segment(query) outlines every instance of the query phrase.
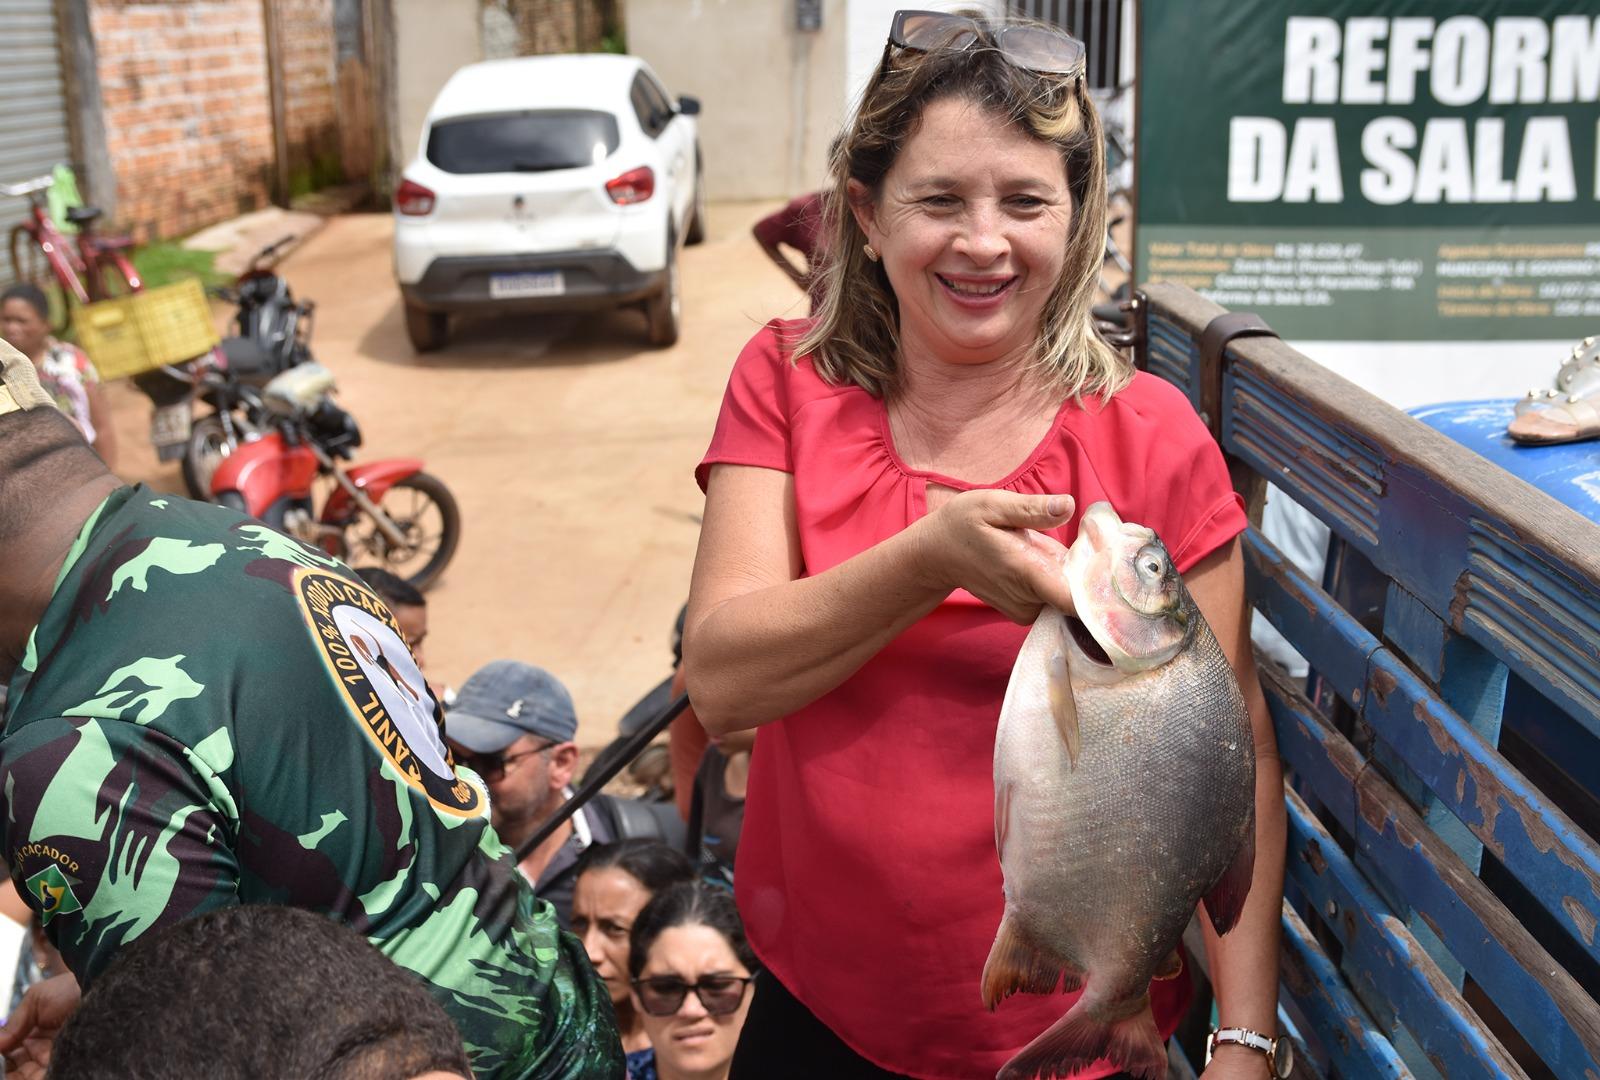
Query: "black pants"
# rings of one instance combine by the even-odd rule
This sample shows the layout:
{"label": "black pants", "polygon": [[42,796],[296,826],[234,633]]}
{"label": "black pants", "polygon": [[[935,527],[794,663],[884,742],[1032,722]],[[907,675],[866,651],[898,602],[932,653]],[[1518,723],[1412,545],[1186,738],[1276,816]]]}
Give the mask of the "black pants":
{"label": "black pants", "polygon": [[[757,973],[750,1008],[733,1057],[729,1080],[860,1080],[910,1080],[902,1074],[887,1071],[857,1054],[790,993],[786,987],[767,970]],[[1107,1080],[1130,1080],[1124,1073]]]}

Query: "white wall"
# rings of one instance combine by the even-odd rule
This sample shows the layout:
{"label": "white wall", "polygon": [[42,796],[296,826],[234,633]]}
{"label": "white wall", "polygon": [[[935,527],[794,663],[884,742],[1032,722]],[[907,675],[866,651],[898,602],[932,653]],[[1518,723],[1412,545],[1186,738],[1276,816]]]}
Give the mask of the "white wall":
{"label": "white wall", "polygon": [[713,199],[758,199],[788,197],[818,186],[823,175],[826,148],[845,115],[843,70],[846,0],[824,0],[822,28],[814,33],[795,30],[794,0],[627,0],[625,15],[628,49],[648,62],[673,95],[688,94],[701,98],[700,137],[707,161],[707,192]]}
{"label": "white wall", "polygon": [[1570,354],[1573,340],[1548,341],[1440,342],[1327,342],[1290,340],[1291,346],[1395,407],[1405,409],[1446,402],[1523,396],[1530,388],[1551,385],[1561,362]]}
{"label": "white wall", "polygon": [[393,147],[396,171],[403,169],[416,155],[427,110],[448,78],[461,67],[483,59],[480,41],[479,0],[393,0],[396,68],[395,83],[398,128],[395,134],[398,145]]}
{"label": "white wall", "polygon": [[918,0],[914,5],[900,0],[847,0],[847,36],[845,67],[846,107],[853,110],[867,82],[881,61],[894,12],[905,7],[927,10],[977,9],[998,12],[1004,8],[1003,0]]}

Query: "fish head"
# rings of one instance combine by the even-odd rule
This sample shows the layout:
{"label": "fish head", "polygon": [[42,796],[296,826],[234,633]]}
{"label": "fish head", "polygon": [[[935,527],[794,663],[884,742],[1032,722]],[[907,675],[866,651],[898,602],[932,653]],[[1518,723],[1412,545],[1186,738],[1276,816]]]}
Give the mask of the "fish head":
{"label": "fish head", "polygon": [[1071,635],[1080,661],[1093,661],[1128,676],[1165,665],[1187,645],[1195,624],[1193,603],[1166,549],[1152,529],[1122,520],[1108,502],[1097,502],[1086,510],[1067,558],[1067,577],[1075,600],[1077,625]]}

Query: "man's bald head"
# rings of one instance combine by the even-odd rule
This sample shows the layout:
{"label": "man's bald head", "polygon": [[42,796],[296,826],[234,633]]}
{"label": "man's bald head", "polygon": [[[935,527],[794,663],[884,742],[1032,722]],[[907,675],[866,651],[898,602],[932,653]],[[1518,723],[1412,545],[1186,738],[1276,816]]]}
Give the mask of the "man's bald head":
{"label": "man's bald head", "polygon": [[69,420],[53,407],[0,414],[0,547],[19,538],[40,513],[61,501],[63,496],[90,482],[109,476],[108,470]]}

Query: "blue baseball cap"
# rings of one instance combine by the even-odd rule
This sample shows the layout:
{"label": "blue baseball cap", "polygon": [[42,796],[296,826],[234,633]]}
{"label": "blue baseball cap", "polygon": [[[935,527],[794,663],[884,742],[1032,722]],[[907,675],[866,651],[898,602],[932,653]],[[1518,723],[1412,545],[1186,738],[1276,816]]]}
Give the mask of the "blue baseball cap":
{"label": "blue baseball cap", "polygon": [[497,660],[484,665],[464,682],[446,716],[445,735],[472,753],[495,753],[505,749],[523,735],[530,734],[560,743],[574,740],[578,726],[571,694],[557,678],[540,667],[518,661]]}

